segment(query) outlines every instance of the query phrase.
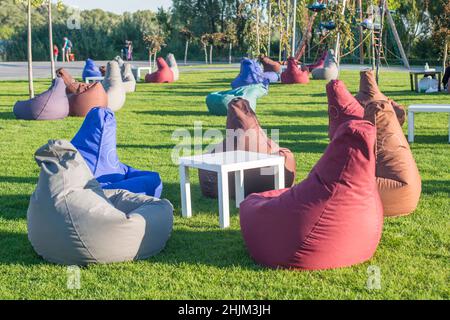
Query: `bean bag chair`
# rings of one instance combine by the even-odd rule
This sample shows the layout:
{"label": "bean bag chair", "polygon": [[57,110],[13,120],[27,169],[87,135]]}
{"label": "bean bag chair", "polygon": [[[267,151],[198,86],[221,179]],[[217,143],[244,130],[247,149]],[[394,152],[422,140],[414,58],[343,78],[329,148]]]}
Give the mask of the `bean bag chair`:
{"label": "bean bag chair", "polygon": [[77,148],[95,177],[104,189],[123,189],[135,193],[145,194],[149,196],[160,197],[162,192],[162,180],[157,172],[141,171],[133,168],[120,162],[117,154],[116,143],[116,128],[117,126],[114,114],[109,108],[94,108],[88,114],[78,132],[72,140],[72,144]]}
{"label": "bean bag chair", "polygon": [[[266,134],[261,127],[255,114],[248,101],[240,98],[236,98],[230,102],[228,109],[227,126],[227,135],[223,142],[218,144],[212,149],[211,153],[216,153],[239,150],[262,153],[279,155],[285,157],[285,180],[286,186],[292,186],[294,182],[296,173],[296,165],[294,157],[291,151],[285,148],[280,148],[275,142],[268,138]],[[274,177],[272,169],[260,169],[246,170],[244,173],[245,196],[255,192],[260,192],[274,189]],[[216,198],[218,190],[217,181],[217,174],[209,171],[199,170],[199,177],[202,194],[207,197]],[[229,189],[231,197],[235,197],[235,189],[234,174],[229,174]]]}
{"label": "bean bag chair", "polygon": [[136,80],[134,76],[132,71],[132,67],[130,63],[126,63],[123,65],[122,74],[123,86],[125,90],[126,94],[127,93],[135,92],[136,88]]}
{"label": "bean bag chair", "polygon": [[66,86],[66,90],[69,100],[69,116],[83,117],[94,107],[108,107],[108,97],[101,83],[99,82],[88,84],[82,83],[74,80],[70,74],[65,69],[61,68],[56,71],[58,77],[62,79]]}
{"label": "bean bag chair", "polygon": [[394,101],[385,96],[380,90],[377,84],[374,72],[373,70],[365,70],[360,72],[360,86],[359,93],[355,97],[360,103],[364,107],[365,107],[372,102],[381,100],[385,101],[389,101],[393,107],[396,114],[399,122],[401,126],[405,123],[406,115],[405,108]]}
{"label": "bean bag chair", "polygon": [[419,82],[418,86],[419,88],[419,92],[431,93],[438,92],[438,87],[439,83],[438,80],[434,79],[430,76],[429,76],[422,78]]}
{"label": "bean bag chair", "polygon": [[243,238],[251,257],[259,264],[272,268],[283,268],[309,270],[331,269],[349,266],[367,261],[373,256],[381,237],[383,222],[383,211],[375,179],[375,155],[373,151],[375,147],[376,130],[370,122],[362,120],[352,120],[341,125],[322,157],[305,180],[292,188],[251,195],[240,204],[240,222]]}
{"label": "bean bag chair", "polygon": [[269,84],[269,80],[264,77],[261,69],[258,63],[254,60],[246,58],[241,59],[240,74],[232,81],[231,86],[234,90],[239,87],[255,84],[259,84],[260,83],[267,87]]}
{"label": "bean bag chair", "polygon": [[83,81],[85,81],[87,77],[101,77],[102,75],[101,71],[100,70],[95,64],[95,62],[91,59],[87,59],[85,63],[85,65],[82,74]]}
{"label": "bean bag chair", "polygon": [[267,88],[262,84],[257,84],[253,85],[246,86],[231,90],[219,92],[215,92],[208,95],[206,99],[206,102],[209,112],[214,115],[227,115],[228,111],[228,106],[231,101],[236,98],[239,97],[247,100],[252,110],[256,112],[257,99],[258,99],[268,94]]}
{"label": "bean bag chair", "polygon": [[157,60],[157,65],[158,69],[156,72],[149,74],[146,75],[145,80],[146,83],[170,83],[174,81],[174,76],[173,72],[170,68],[166,62],[162,57],[158,57]]}
{"label": "bean bag chair", "polygon": [[169,53],[166,58],[166,61],[170,69],[172,70],[174,78],[174,81],[178,81],[179,79],[179,71],[177,63],[175,58],[173,54],[171,53]]}
{"label": "bean bag chair", "polygon": [[17,119],[30,120],[54,120],[63,119],[67,117],[69,113],[69,102],[66,93],[66,85],[62,79],[57,78],[54,79],[50,88],[41,94],[29,100],[16,102],[13,109],[14,114]]}
{"label": "bean bag chair", "polygon": [[103,190],[94,178],[82,157],[75,147],[66,140],[51,141],[36,152],[35,159],[41,170],[37,186],[31,198],[27,213],[28,237],[37,254],[52,263],[68,265],[85,265],[97,263],[110,263],[142,259],[155,255],[163,249],[171,234],[173,222],[173,208],[170,202],[142,195],[137,195],[124,190]]}
{"label": "bean bag chair", "polygon": [[116,111],[120,110],[126,102],[126,93],[125,88],[123,84],[122,75],[119,65],[116,61],[110,61],[107,65],[107,69],[105,77],[102,83],[105,90],[108,96],[108,106],[111,110]]}
{"label": "bean bag chair", "polygon": [[281,75],[281,82],[284,84],[305,84],[309,83],[309,73],[310,72],[301,70],[298,66],[297,61],[295,58],[291,57],[288,60],[287,68]]}
{"label": "bean bag chair", "polygon": [[305,68],[310,72],[311,72],[315,69],[322,68],[324,68],[325,64],[325,62],[327,55],[327,51],[324,51],[321,56],[315,63],[311,64],[309,64],[305,65]]}
{"label": "bean bag chair", "polygon": [[270,72],[265,72],[263,73],[263,77],[269,80],[270,83],[276,83],[280,82],[281,78],[279,73],[268,71]]}
{"label": "bean bag chair", "polygon": [[263,66],[263,71],[264,73],[269,72],[273,72],[279,74],[281,74],[282,68],[281,69],[281,64],[277,62],[272,60],[268,57],[264,57],[266,56],[262,57],[261,57],[260,61]]}
{"label": "bean bag chair", "polygon": [[375,124],[377,131],[376,156],[376,174],[378,187],[386,216],[401,216],[411,214],[417,207],[421,193],[421,178],[415,161],[407,141],[400,125],[392,105],[387,101],[377,101],[369,104],[365,109],[365,119]]}
{"label": "bean bag chair", "polygon": [[339,73],[339,68],[337,65],[337,61],[336,57],[334,53],[334,50],[330,49],[327,54],[323,68],[317,68],[312,71],[312,73],[313,79],[320,80],[325,80],[329,81],[338,79]]}
{"label": "bean bag chair", "polygon": [[122,68],[125,63],[124,61],[120,56],[116,56],[113,60],[117,62],[118,63],[120,68]]}
{"label": "bean bag chair", "polygon": [[326,86],[328,101],[329,127],[329,138],[332,139],[338,129],[342,124],[351,120],[362,120],[364,117],[364,109],[348,90],[342,80],[332,80]]}

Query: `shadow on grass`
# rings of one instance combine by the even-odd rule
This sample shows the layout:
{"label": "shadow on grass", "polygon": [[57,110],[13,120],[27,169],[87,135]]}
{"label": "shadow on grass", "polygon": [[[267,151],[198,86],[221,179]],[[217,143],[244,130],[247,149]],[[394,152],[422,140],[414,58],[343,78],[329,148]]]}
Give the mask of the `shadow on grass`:
{"label": "shadow on grass", "polygon": [[199,111],[186,109],[184,110],[153,110],[139,111],[135,111],[136,114],[145,115],[150,115],[169,116],[180,116],[184,117],[189,116],[203,116],[208,115],[206,111]]}
{"label": "shadow on grass", "polygon": [[16,195],[0,195],[0,218],[7,220],[11,220],[26,219],[26,214],[31,194],[20,194]]}
{"label": "shadow on grass", "polygon": [[0,265],[19,265],[17,264],[28,266],[35,265],[39,265],[50,264],[39,257],[34,251],[29,241],[26,233],[16,233],[0,231]]}
{"label": "shadow on grass", "polygon": [[445,194],[449,197],[450,197],[450,182],[447,180],[426,180],[422,181],[422,191],[423,193],[428,195]]}
{"label": "shadow on grass", "polygon": [[5,120],[16,120],[16,119],[13,112],[11,111],[9,112],[0,112],[0,119]]}
{"label": "shadow on grass", "polygon": [[421,135],[415,135],[414,137],[414,141],[413,145],[416,144],[422,143],[427,144],[444,144],[442,143],[448,144],[449,140],[447,139],[449,139],[448,135],[425,135],[427,136]]}

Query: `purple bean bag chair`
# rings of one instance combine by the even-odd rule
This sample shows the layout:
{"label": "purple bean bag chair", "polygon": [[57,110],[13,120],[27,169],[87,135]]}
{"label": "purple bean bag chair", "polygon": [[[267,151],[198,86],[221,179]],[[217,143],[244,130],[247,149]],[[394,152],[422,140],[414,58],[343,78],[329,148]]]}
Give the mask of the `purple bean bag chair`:
{"label": "purple bean bag chair", "polygon": [[275,83],[280,82],[280,74],[272,71],[268,71],[263,73],[263,77],[269,80],[270,83]]}
{"label": "purple bean bag chair", "polygon": [[95,177],[104,189],[121,189],[140,194],[144,194],[158,198],[162,195],[162,182],[158,173],[146,171],[141,171],[133,168],[120,162],[117,154],[116,145],[116,120],[113,112],[108,108],[93,108],[87,115],[80,129],[71,142],[77,149],[83,157]]}
{"label": "purple bean bag chair", "polygon": [[269,84],[269,79],[265,78],[261,68],[257,62],[251,59],[243,58],[241,62],[240,72],[236,79],[232,81],[231,86],[234,89],[244,86],[261,83],[267,87]]}
{"label": "purple bean bag chair", "polygon": [[30,100],[16,102],[13,111],[17,119],[30,120],[54,120],[63,119],[67,117],[69,113],[69,102],[66,93],[66,86],[64,82],[60,77],[53,80],[52,85],[48,90]]}
{"label": "purple bean bag chair", "polygon": [[83,81],[85,81],[87,77],[101,77],[102,75],[101,71],[100,70],[95,64],[95,62],[91,59],[87,59],[84,67],[82,75]]}

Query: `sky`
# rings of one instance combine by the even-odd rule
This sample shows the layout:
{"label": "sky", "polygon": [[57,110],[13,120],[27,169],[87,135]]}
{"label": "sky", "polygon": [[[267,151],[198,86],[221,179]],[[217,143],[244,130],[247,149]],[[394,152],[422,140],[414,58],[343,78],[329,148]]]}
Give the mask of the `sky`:
{"label": "sky", "polygon": [[67,5],[77,6],[81,9],[92,9],[99,8],[108,11],[116,13],[122,13],[126,11],[131,12],[148,9],[156,11],[157,8],[162,6],[167,9],[171,5],[172,1],[170,0],[63,0],[63,3]]}

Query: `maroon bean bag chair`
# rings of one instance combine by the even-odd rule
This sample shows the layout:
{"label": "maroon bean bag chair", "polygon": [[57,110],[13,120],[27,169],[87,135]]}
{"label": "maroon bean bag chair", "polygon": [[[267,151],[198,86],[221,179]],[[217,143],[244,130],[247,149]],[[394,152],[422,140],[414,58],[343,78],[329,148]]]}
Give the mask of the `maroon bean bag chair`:
{"label": "maroon bean bag chair", "polygon": [[402,129],[398,121],[394,109],[389,101],[377,101],[369,104],[365,109],[365,119],[375,124],[377,131],[376,156],[376,177],[380,194],[383,204],[385,216],[401,216],[408,215],[416,209],[421,195],[421,178],[415,161]]}
{"label": "maroon bean bag chair", "polygon": [[342,80],[333,80],[328,83],[326,87],[328,99],[329,128],[329,138],[332,139],[338,128],[344,123],[350,120],[360,120],[364,118],[364,109],[348,90]]}
{"label": "maroon bean bag chair", "polygon": [[302,70],[298,67],[297,60],[296,60],[292,57],[288,59],[287,69],[281,74],[281,82],[285,84],[304,84],[309,83],[310,79],[309,78],[309,72],[307,71]]}
{"label": "maroon bean bag chair", "polygon": [[65,69],[61,68],[56,71],[58,77],[63,79],[67,87],[66,91],[69,99],[69,116],[84,117],[93,107],[100,107],[104,108],[108,106],[108,98],[103,86],[100,82],[89,84],[82,83],[75,80]]}
{"label": "maroon bean bag chair", "polygon": [[322,54],[321,56],[315,63],[306,65],[305,66],[309,72],[312,72],[314,69],[323,68],[325,67],[325,61],[327,57],[327,51],[325,50]]}
{"label": "maroon bean bag chair", "polygon": [[268,57],[265,56],[260,58],[260,61],[263,66],[263,72],[274,72],[280,74],[281,72],[281,64],[277,62],[272,60]]}
{"label": "maroon bean bag chair", "polygon": [[46,91],[30,100],[16,102],[14,106],[13,111],[17,119],[30,120],[57,120],[66,118],[69,113],[69,104],[66,92],[66,86],[62,79],[56,78],[58,79],[53,80],[51,87]]}
{"label": "maroon bean bag chair", "polygon": [[243,238],[251,256],[257,263],[273,268],[287,268],[309,270],[330,269],[350,266],[370,260],[375,252],[381,237],[383,222],[383,210],[375,178],[375,150],[376,129],[370,122],[362,120],[352,120],[341,125],[322,157],[305,180],[292,188],[251,195],[240,204],[240,221]]}
{"label": "maroon bean bag chair", "polygon": [[[240,98],[236,98],[230,102],[228,106],[227,125],[227,135],[223,142],[215,146],[211,153],[215,153],[239,150],[278,155],[285,157],[285,185],[290,188],[294,183],[296,172],[296,165],[294,157],[291,151],[285,148],[280,148],[273,140],[269,139],[261,127],[255,114],[247,100]],[[274,189],[274,175],[260,169],[254,169],[244,171],[245,195]],[[207,197],[216,198],[218,193],[217,180],[217,174],[213,172],[203,170],[199,170],[199,177],[202,194]],[[234,174],[229,174],[229,191],[231,196],[235,197],[235,189]]]}
{"label": "maroon bean bag chair", "polygon": [[360,72],[360,88],[359,93],[355,96],[362,106],[365,107],[372,102],[382,100],[389,101],[393,108],[397,116],[399,122],[402,127],[405,122],[406,116],[405,108],[394,101],[385,96],[380,90],[377,84],[374,72],[373,70],[365,70]]}
{"label": "maroon bean bag chair", "polygon": [[174,81],[174,76],[172,71],[165,60],[161,57],[157,57],[157,67],[159,69],[155,72],[150,74],[147,74],[145,78],[145,82],[150,83],[170,83]]}

